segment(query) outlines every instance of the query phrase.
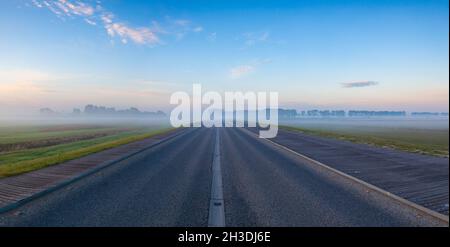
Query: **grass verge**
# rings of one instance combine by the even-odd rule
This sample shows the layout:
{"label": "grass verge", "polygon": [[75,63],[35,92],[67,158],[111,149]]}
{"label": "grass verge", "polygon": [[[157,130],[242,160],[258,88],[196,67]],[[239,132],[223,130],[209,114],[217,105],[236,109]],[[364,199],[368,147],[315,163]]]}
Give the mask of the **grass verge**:
{"label": "grass verge", "polygon": [[[124,136],[116,139],[104,141],[100,143],[94,143],[99,140],[84,141],[72,144],[71,148],[66,148],[58,147],[52,154],[41,157],[37,157],[32,159],[27,159],[16,162],[4,164],[0,165],[0,177],[5,177],[12,176],[28,172],[46,167],[67,161],[82,157],[94,153],[129,143],[142,140],[153,136],[171,131],[174,128],[167,128],[165,129],[161,129],[129,136]],[[66,147],[68,145],[61,145]]]}
{"label": "grass verge", "polygon": [[429,135],[422,137],[414,131],[402,133],[402,131],[394,130],[387,130],[382,133],[369,133],[362,131],[354,130],[353,133],[348,133],[336,131],[331,131],[290,126],[279,126],[282,129],[301,132],[307,134],[336,139],[362,144],[366,144],[386,148],[390,148],[403,151],[443,157],[449,157],[448,130],[446,134],[433,137],[435,140],[430,140]]}

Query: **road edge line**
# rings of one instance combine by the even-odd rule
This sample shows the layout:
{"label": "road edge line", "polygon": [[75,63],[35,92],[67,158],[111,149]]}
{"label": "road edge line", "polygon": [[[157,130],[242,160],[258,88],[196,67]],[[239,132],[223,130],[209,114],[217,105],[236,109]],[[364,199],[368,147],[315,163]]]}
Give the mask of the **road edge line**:
{"label": "road edge line", "polygon": [[[296,155],[304,159],[311,164],[319,166],[325,169],[343,177],[366,187],[371,190],[376,192],[402,204],[429,216],[437,219],[449,225],[449,216],[442,214],[427,208],[403,198],[385,190],[350,175],[333,168],[324,164],[305,155],[299,153],[276,142],[266,138],[261,138],[276,146]],[[256,134],[247,129],[243,128],[247,132],[260,138]]]}
{"label": "road edge line", "polygon": [[66,186],[82,179],[98,172],[103,169],[122,161],[156,146],[165,142],[188,132],[186,130],[182,130],[174,135],[169,136],[154,143],[149,146],[145,147],[125,156],[112,160],[100,166],[93,168],[81,173],[74,177],[63,181],[55,185],[43,190],[33,194],[25,198],[7,205],[0,208],[0,215],[7,212],[18,208],[23,205],[57,190],[61,189]]}

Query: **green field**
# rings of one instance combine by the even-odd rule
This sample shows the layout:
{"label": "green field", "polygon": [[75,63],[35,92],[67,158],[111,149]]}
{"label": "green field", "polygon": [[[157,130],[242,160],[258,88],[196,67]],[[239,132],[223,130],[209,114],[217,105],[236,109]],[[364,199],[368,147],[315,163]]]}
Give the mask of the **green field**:
{"label": "green field", "polygon": [[291,126],[282,126],[279,128],[303,132],[303,133],[349,141],[357,143],[367,144],[387,148],[391,148],[409,152],[448,157],[449,153],[449,129],[408,128],[404,127],[386,127],[364,126],[354,126],[334,128],[328,128],[324,125],[303,127],[300,125]]}
{"label": "green field", "polygon": [[62,124],[60,125],[26,126],[0,126],[0,177],[16,175],[84,156],[96,152],[135,141],[141,140],[170,130],[166,125],[145,126],[105,125],[79,124]]}

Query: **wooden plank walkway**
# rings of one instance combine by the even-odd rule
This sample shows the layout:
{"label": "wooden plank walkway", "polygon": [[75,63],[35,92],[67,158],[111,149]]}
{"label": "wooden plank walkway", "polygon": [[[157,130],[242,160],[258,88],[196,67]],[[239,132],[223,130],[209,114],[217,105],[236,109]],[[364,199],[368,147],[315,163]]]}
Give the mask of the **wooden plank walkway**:
{"label": "wooden plank walkway", "polygon": [[104,165],[106,165],[120,158],[134,153],[151,146],[164,140],[178,135],[184,129],[176,129],[168,133],[160,134],[144,140],[131,143],[96,153],[60,164],[48,167],[38,170],[19,175],[0,179],[0,212],[7,209],[7,207],[31,197],[50,188],[53,188],[67,181],[75,178],[82,174],[93,170]]}
{"label": "wooden plank walkway", "polygon": [[[390,149],[371,146],[315,136],[307,135],[299,132],[280,129],[277,137],[271,140],[340,171],[348,174],[408,200],[443,214],[449,215],[449,159],[444,157],[438,157],[404,152]],[[248,128],[252,131],[257,132],[256,128]]]}

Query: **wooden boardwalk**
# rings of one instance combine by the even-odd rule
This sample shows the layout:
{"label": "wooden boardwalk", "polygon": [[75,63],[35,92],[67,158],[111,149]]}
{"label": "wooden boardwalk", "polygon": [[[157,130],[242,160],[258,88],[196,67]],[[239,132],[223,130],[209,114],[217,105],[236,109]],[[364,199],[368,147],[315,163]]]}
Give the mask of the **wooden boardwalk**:
{"label": "wooden boardwalk", "polygon": [[[449,215],[449,159],[444,157],[437,157],[404,152],[385,148],[381,148],[338,140],[308,135],[295,131],[291,131],[280,129],[277,137],[271,140],[284,146],[338,170],[376,186],[403,198],[443,214]],[[251,127],[250,131],[257,131]]]}
{"label": "wooden boardwalk", "polygon": [[184,129],[177,129],[168,133],[160,134],[144,140],[127,144],[83,157],[60,164],[48,167],[38,170],[15,176],[0,179],[0,212],[7,210],[17,204],[33,197],[50,189],[55,188],[82,175],[90,172],[107,165],[117,160],[140,151],[148,147],[150,147],[166,139],[178,135]]}

